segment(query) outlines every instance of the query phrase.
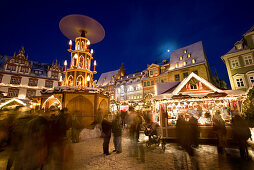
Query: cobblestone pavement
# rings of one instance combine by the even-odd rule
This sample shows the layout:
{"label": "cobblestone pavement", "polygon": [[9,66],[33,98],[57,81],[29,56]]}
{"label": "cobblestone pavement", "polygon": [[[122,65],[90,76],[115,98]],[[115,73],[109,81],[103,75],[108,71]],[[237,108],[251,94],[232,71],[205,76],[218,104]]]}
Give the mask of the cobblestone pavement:
{"label": "cobblestone pavement", "polygon": [[[151,169],[155,170],[162,169],[201,169],[210,170],[221,169],[225,170],[230,169],[254,169],[254,164],[253,157],[254,153],[252,150],[248,150],[253,160],[246,161],[242,160],[239,155],[239,151],[235,149],[227,149],[227,154],[223,156],[218,156],[216,149],[216,147],[212,146],[201,145],[196,149],[195,156],[191,157],[183,150],[175,144],[167,144],[165,154],[162,150],[161,147],[153,146],[150,148],[146,148],[144,144],[139,144],[139,146],[143,147],[145,152],[144,153],[145,163],[135,157],[131,157],[129,154],[129,145],[130,141],[127,137],[123,137],[123,152],[119,154],[113,153],[108,156],[102,155],[102,147],[103,139],[99,138],[87,139],[79,143],[72,144],[73,153],[73,159],[72,163],[69,167],[64,169],[80,170],[101,169],[105,170],[110,169],[125,169],[123,170],[131,169],[135,170],[144,169]],[[8,155],[8,148],[5,152],[0,152],[0,170],[5,169]],[[59,169],[54,164],[50,163],[43,169]],[[114,150],[112,138],[110,144],[110,151]]]}

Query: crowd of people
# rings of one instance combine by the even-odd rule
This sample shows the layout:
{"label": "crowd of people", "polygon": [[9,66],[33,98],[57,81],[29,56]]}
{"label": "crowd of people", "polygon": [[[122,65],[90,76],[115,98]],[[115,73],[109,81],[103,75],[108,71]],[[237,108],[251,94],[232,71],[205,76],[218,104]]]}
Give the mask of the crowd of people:
{"label": "crowd of people", "polygon": [[7,144],[10,149],[10,153],[6,169],[8,170],[14,167],[14,169],[23,169],[30,170],[40,168],[42,169],[45,165],[54,162],[54,168],[58,169],[62,169],[63,163],[65,161],[65,166],[69,166],[66,164],[71,163],[73,152],[69,141],[66,135],[68,130],[72,127],[73,122],[70,114],[66,113],[66,110],[63,110],[55,115],[49,112],[44,112],[11,114],[5,119],[0,122],[0,132],[5,135],[0,135],[0,142],[2,150]]}
{"label": "crowd of people", "polygon": [[[177,140],[180,146],[181,146],[191,155],[195,154],[194,153],[194,149],[193,148],[197,147],[199,145],[200,129],[198,125],[198,117],[193,114],[190,118],[186,119],[185,119],[184,115],[179,114],[176,125],[176,130]],[[247,140],[251,137],[251,133],[247,122],[242,118],[238,112],[234,110],[232,113],[231,125],[232,129],[232,139],[231,143],[238,146],[240,151],[240,156],[244,159],[249,159],[248,151],[248,147]],[[213,130],[216,136],[217,140],[217,150],[219,154],[224,154],[225,152],[225,148],[227,144],[227,130],[225,125],[225,121],[222,118],[220,111],[217,110],[212,118],[213,126]]]}
{"label": "crowd of people", "polygon": [[[32,169],[41,168],[50,162],[54,161],[58,169],[61,169],[62,162],[71,164],[73,153],[70,142],[79,142],[80,135],[79,135],[82,128],[78,119],[75,115],[68,114],[66,109],[56,114],[52,114],[52,112],[48,112],[28,114],[11,114],[5,119],[0,121],[0,150],[3,150],[3,146],[8,144],[11,148],[11,153],[7,165],[7,170],[12,168],[13,166],[17,169]],[[122,141],[123,129],[128,131],[130,142],[128,151],[130,156],[138,159],[143,162],[145,162],[145,154],[143,146],[143,143],[139,142],[140,131],[143,123],[154,125],[154,129],[158,128],[158,124],[152,123],[151,115],[135,111],[133,107],[130,107],[128,112],[121,111],[113,117],[109,114],[105,115],[101,123],[101,137],[103,137],[103,153],[106,155],[110,155],[109,144],[112,135],[113,137],[114,149],[112,152],[119,154],[123,152],[122,147]],[[200,128],[198,125],[198,118],[194,115],[185,119],[184,115],[179,115],[176,124],[176,135],[178,143],[191,155],[195,154],[193,149],[199,145]],[[250,130],[245,120],[235,111],[232,114],[232,124],[233,141],[239,146],[241,158],[248,159],[248,146],[246,141],[251,137]],[[217,138],[217,149],[219,154],[223,154],[225,152],[227,129],[219,111],[218,110],[212,118],[213,124],[213,130]]]}

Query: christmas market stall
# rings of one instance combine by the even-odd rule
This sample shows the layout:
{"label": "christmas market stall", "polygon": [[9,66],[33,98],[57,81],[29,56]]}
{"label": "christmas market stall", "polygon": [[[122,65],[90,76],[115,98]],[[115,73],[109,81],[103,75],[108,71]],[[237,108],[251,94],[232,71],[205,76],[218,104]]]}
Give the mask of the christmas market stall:
{"label": "christmas market stall", "polygon": [[213,132],[212,121],[215,112],[219,112],[225,121],[226,127],[228,131],[227,138],[231,138],[231,130],[230,126],[231,114],[234,109],[241,112],[242,106],[242,102],[245,95],[245,91],[235,90],[222,90],[217,88],[209,82],[195,74],[196,73],[192,73],[181,82],[177,82],[159,83],[156,86],[156,90],[157,94],[153,97],[154,103],[154,109],[153,114],[154,120],[158,121],[162,129],[162,138],[171,139],[175,139],[176,137],[175,127],[177,119],[179,115],[183,115],[183,116],[187,122],[191,116],[195,116],[198,120],[198,122],[200,129],[200,139],[204,139],[217,138]]}

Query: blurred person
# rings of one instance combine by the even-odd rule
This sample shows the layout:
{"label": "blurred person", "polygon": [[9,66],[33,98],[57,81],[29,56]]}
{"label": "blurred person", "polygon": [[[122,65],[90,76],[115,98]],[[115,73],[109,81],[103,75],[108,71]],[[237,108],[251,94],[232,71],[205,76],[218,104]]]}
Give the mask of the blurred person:
{"label": "blurred person", "polygon": [[82,126],[80,121],[77,117],[76,115],[72,115],[72,121],[71,134],[72,142],[74,143],[78,143],[79,141],[80,132],[82,131]]}
{"label": "blurred person", "polygon": [[127,112],[123,111],[120,111],[120,114],[122,122],[122,126],[125,127],[127,116]]}
{"label": "blurred person", "polygon": [[183,137],[185,137],[186,127],[186,122],[183,115],[181,114],[179,114],[178,117],[176,124],[176,136],[179,144],[183,147],[185,138]]}
{"label": "blurred person", "polygon": [[115,150],[113,152],[115,151],[117,153],[121,153],[122,151],[122,127],[121,122],[120,115],[115,115],[117,116],[113,119],[112,124],[112,129],[113,137],[115,138],[113,138]]}
{"label": "blurred person", "polygon": [[130,141],[129,152],[129,156],[132,156],[137,157],[138,153],[137,138],[137,113],[134,111],[134,107],[130,106],[129,108],[128,119],[129,135]]}
{"label": "blurred person", "polygon": [[251,139],[251,133],[247,122],[239,115],[238,111],[233,111],[232,114],[232,126],[234,141],[236,141],[238,143],[240,151],[240,154],[241,158],[245,159],[249,159],[248,150],[247,141],[250,137]]}
{"label": "blurred person", "polygon": [[190,145],[196,147],[199,145],[199,137],[200,133],[198,125],[198,116],[194,113],[193,113],[190,118],[188,124],[189,122],[189,130],[190,134],[189,132],[190,140]]}
{"label": "blurred person", "polygon": [[136,128],[136,139],[138,143],[139,141],[140,132],[141,128],[142,122],[142,117],[140,113],[141,112],[137,112],[137,116],[136,119],[137,117]]}
{"label": "blurred person", "polygon": [[221,114],[219,110],[218,109],[215,113],[215,114],[212,119],[213,123],[213,130],[215,131],[217,138],[217,150],[219,154],[223,154],[224,153],[225,141],[226,132],[225,121],[222,119]]}
{"label": "blurred person", "polygon": [[66,108],[65,108],[61,110],[60,110],[59,114],[55,114],[55,117],[51,117],[50,122],[51,120],[50,128],[51,126],[50,131],[48,136],[49,150],[49,159],[54,166],[56,166],[52,169],[63,169],[63,167],[67,166],[71,166],[71,165],[73,158],[73,151],[71,145],[68,140],[67,137],[67,131],[71,128],[72,122],[72,118],[70,114],[68,113]]}
{"label": "blurred person", "polygon": [[107,119],[107,115],[104,115],[104,117],[102,121],[102,137],[104,138],[103,145],[103,153],[106,155],[110,155],[109,150],[109,144],[111,136],[112,123]]}

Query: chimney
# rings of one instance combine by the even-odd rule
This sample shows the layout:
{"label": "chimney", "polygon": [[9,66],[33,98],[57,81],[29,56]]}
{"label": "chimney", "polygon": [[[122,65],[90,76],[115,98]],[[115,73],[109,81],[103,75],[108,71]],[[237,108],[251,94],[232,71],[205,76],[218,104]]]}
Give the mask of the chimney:
{"label": "chimney", "polygon": [[157,64],[157,60],[155,60],[155,64]]}

